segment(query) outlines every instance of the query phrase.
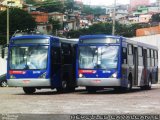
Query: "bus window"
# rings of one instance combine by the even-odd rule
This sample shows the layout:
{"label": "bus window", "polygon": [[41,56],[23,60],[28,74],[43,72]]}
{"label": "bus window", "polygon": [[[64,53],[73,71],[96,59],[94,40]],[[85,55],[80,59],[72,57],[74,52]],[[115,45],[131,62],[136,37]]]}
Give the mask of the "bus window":
{"label": "bus window", "polygon": [[133,65],[133,46],[132,45],[128,45],[128,60],[127,60],[129,65]]}
{"label": "bus window", "polygon": [[72,48],[70,44],[64,43],[62,43],[62,62],[65,64],[71,64],[72,62],[72,51],[71,53]]}
{"label": "bus window", "polygon": [[53,65],[54,64],[60,64],[61,60],[60,59],[60,48],[56,47],[52,48],[52,54],[51,52],[52,58]]}
{"label": "bus window", "polygon": [[131,55],[133,54],[133,46],[132,45],[128,45],[128,54]]}
{"label": "bus window", "polygon": [[158,56],[157,51],[154,51],[155,64],[155,66],[158,66]]}
{"label": "bus window", "polygon": [[147,49],[147,65],[149,68],[151,64],[150,59],[150,49]]}
{"label": "bus window", "polygon": [[151,65],[153,68],[154,64],[154,57],[153,50],[151,50]]}
{"label": "bus window", "polygon": [[143,66],[143,51],[142,47],[138,47],[138,64],[139,66]]}
{"label": "bus window", "polygon": [[127,64],[127,48],[124,48],[123,46],[122,51],[122,62],[123,64]]}

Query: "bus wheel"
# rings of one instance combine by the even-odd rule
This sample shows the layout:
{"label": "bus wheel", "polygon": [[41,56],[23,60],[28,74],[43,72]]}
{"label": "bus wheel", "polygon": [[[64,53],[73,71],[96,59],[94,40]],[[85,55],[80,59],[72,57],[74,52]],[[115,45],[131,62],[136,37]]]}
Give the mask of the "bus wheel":
{"label": "bus wheel", "polygon": [[67,81],[63,80],[61,86],[62,87],[58,87],[56,88],[57,92],[61,93],[66,92],[67,92],[67,86],[68,88]]}
{"label": "bus wheel", "polygon": [[132,78],[128,79],[127,88],[127,89],[129,92],[132,88],[132,80],[131,79]]}
{"label": "bus wheel", "polygon": [[124,90],[124,88],[122,87],[114,87],[114,91],[119,92],[125,91]]}
{"label": "bus wheel", "polygon": [[141,87],[142,90],[151,90],[152,82],[151,83],[151,78],[149,78],[148,85],[142,86]]}
{"label": "bus wheel", "polygon": [[86,87],[86,89],[88,92],[89,93],[94,93],[98,90],[94,87]]}
{"label": "bus wheel", "polygon": [[4,80],[0,82],[0,86],[3,87],[7,87],[7,82],[8,81]]}
{"label": "bus wheel", "polygon": [[31,87],[23,87],[23,91],[27,94],[32,94],[36,92],[36,89]]}
{"label": "bus wheel", "polygon": [[148,82],[148,85],[146,86],[146,90],[151,90],[152,82],[151,77]]}
{"label": "bus wheel", "polygon": [[70,92],[74,92],[75,91],[75,87],[69,87],[68,90]]}

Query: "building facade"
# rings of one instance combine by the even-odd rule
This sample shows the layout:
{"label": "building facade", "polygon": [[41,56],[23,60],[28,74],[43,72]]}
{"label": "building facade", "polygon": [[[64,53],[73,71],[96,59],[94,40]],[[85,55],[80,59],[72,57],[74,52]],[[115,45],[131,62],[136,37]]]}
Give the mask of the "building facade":
{"label": "building facade", "polygon": [[138,6],[149,6],[150,4],[150,0],[130,0],[130,9],[131,11],[137,9]]}

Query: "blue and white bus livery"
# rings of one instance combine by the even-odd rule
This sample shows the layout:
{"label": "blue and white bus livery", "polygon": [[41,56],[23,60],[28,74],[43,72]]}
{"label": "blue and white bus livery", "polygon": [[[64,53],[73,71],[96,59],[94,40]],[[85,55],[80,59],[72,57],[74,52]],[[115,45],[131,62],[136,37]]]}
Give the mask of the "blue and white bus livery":
{"label": "blue and white bus livery", "polygon": [[23,87],[24,92],[28,94],[33,93],[38,89],[46,88],[57,89],[57,91],[74,90],[76,86],[75,75],[72,73],[74,73],[75,65],[74,58],[75,60],[75,45],[77,42],[77,40],[74,40],[45,35],[21,35],[23,36],[19,36],[11,38],[9,46],[8,61],[7,66],[8,64],[7,73],[7,78],[9,86],[18,87]]}
{"label": "blue and white bus livery", "polygon": [[126,89],[130,89],[133,87],[138,86],[144,89],[149,89],[151,88],[151,84],[156,83],[157,83],[158,79],[158,51],[157,47],[142,43],[133,41],[127,38],[117,36],[105,35],[85,35],[87,36],[82,36],[80,37],[77,49],[77,54],[78,52],[76,63],[76,74],[77,82],[78,86],[85,86],[88,92],[94,92],[100,88],[111,87],[115,88],[117,90],[124,88]]}

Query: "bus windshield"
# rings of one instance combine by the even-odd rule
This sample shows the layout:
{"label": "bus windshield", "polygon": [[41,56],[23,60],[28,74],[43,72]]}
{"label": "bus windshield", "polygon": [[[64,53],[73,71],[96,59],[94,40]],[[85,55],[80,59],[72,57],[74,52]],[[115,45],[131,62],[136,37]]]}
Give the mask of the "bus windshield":
{"label": "bus windshield", "polygon": [[10,51],[10,60],[9,65],[10,63],[10,69],[24,70],[35,69],[46,69],[47,67],[48,46],[15,46],[17,47],[12,47]]}
{"label": "bus windshield", "polygon": [[119,46],[80,46],[79,49],[79,68],[82,69],[113,69],[111,68],[115,69],[117,68],[118,54]]}

